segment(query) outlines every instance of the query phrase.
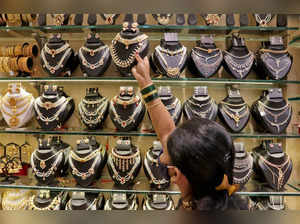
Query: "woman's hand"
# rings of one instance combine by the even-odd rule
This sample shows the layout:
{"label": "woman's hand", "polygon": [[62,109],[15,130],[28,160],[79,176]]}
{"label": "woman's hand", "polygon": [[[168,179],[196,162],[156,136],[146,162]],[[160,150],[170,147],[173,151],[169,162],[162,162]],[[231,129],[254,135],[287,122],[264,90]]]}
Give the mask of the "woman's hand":
{"label": "woman's hand", "polygon": [[132,73],[138,82],[140,88],[142,89],[152,84],[152,82],[150,74],[150,70],[149,61],[147,56],[143,59],[140,57],[138,53],[136,55],[136,59],[138,63],[137,65],[132,68]]}

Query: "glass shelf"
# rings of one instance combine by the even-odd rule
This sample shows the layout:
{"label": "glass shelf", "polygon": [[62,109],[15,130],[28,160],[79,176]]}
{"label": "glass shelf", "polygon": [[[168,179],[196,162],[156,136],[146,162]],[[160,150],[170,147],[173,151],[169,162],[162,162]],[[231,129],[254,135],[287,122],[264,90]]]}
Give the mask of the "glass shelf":
{"label": "glass shelf", "polygon": [[[251,88],[267,88],[274,85],[278,85],[283,86],[292,84],[293,85],[300,85],[300,81],[292,80],[274,80],[244,79],[240,80],[236,79],[218,78],[196,78],[189,77],[185,78],[176,79],[166,78],[152,78],[153,82],[157,84],[167,84],[173,86],[197,85],[201,84],[205,84],[215,86],[223,86],[229,84],[239,84],[244,87]],[[138,84],[134,77],[85,77],[75,76],[73,77],[0,77],[0,82],[33,82],[54,82],[57,84],[72,84],[80,82],[84,82],[85,84],[106,83],[119,82],[133,84]]]}
{"label": "glass shelf", "polygon": [[[172,29],[179,30],[183,29],[194,30],[224,30],[222,31],[231,30],[235,30],[258,31],[279,31],[294,30],[298,30],[298,27],[276,27],[274,26],[270,27],[248,26],[222,26],[190,25],[140,25],[139,27],[142,31],[143,29],[148,30],[165,30]],[[33,31],[38,30],[46,32],[55,32],[60,31],[73,32],[73,30],[89,29],[104,30],[120,30],[122,27],[122,25],[97,25],[93,26],[83,25],[80,26],[76,25],[68,25],[64,26],[18,26],[16,27],[12,26],[0,27],[0,30],[9,31],[7,30],[18,31]]]}
{"label": "glass shelf", "polygon": [[[0,184],[0,189],[16,189],[39,190],[62,191],[77,191],[82,192],[105,193],[129,193],[142,194],[155,193],[159,194],[180,195],[180,191],[178,190],[176,186],[172,185],[166,190],[162,190],[160,191],[151,189],[147,177],[137,177],[135,183],[130,188],[126,189],[118,188],[109,177],[103,177],[95,183],[90,187],[78,187],[73,177],[62,178],[58,178],[58,182],[57,186],[38,186],[36,180],[33,178],[25,177],[21,177],[13,184]],[[270,191],[266,191],[263,184],[256,182],[258,181],[250,180],[242,191],[236,193],[240,195],[253,196],[269,196],[273,195],[278,196],[300,196],[300,192],[296,190],[292,184],[287,184],[285,187],[285,191],[281,192]]]}
{"label": "glass shelf", "polygon": [[[97,131],[83,130],[79,128],[72,128],[60,130],[56,130],[52,131],[48,130],[24,128],[16,129],[6,128],[2,127],[0,130],[0,134],[15,134],[46,135],[72,135],[95,136],[137,136],[154,137],[158,136],[153,132],[136,131],[128,132],[119,132],[115,130],[110,129],[98,130]],[[245,133],[230,133],[233,138],[256,138],[260,139],[289,138],[300,138],[300,135],[291,133],[278,134],[278,135],[274,134],[264,133]]]}

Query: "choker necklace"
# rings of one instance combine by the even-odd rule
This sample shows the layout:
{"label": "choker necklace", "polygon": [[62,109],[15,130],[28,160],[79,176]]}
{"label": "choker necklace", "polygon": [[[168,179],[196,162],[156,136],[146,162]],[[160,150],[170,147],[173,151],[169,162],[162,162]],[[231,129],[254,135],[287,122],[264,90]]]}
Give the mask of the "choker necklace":
{"label": "choker necklace", "polygon": [[180,54],[184,52],[184,47],[182,47],[179,49],[175,50],[171,50],[164,48],[160,47],[162,46],[157,46],[156,49],[157,50],[165,54],[169,54],[167,55],[172,56]]}
{"label": "choker necklace", "polygon": [[160,14],[154,14],[157,16],[156,20],[157,20],[159,24],[166,25],[169,23],[170,17],[173,15],[171,14],[167,14],[164,16],[163,16]]}
{"label": "choker necklace", "polygon": [[135,103],[135,104],[139,102],[140,98],[137,96],[136,96],[131,99],[127,101],[120,99],[119,96],[115,96],[112,101],[113,101],[114,105],[115,104],[123,105],[123,107],[125,110],[127,106]]}
{"label": "choker necklace", "polygon": [[63,151],[59,151],[59,153],[56,159],[52,164],[48,170],[47,172],[41,172],[37,169],[33,159],[34,157],[34,153],[32,154],[31,159],[31,165],[34,172],[36,176],[43,179],[43,181],[46,181],[44,180],[50,176],[50,175],[55,174],[56,169],[57,171],[57,166],[59,162],[62,158],[63,154]]}
{"label": "choker necklace", "polygon": [[34,106],[35,110],[38,115],[37,119],[39,119],[46,123],[47,126],[50,123],[55,121],[55,120],[59,121],[59,116],[66,108],[68,104],[72,99],[71,97],[68,97],[58,110],[57,110],[55,114],[50,117],[45,117],[40,111],[40,109],[39,109],[37,104],[34,104]]}
{"label": "choker necklace", "polygon": [[52,57],[53,58],[58,54],[62,53],[63,52],[69,48],[71,46],[67,43],[64,44],[64,45],[57,49],[50,49],[48,46],[48,44],[45,44],[44,48],[42,49],[44,49],[46,53],[50,54]]}
{"label": "choker necklace", "polygon": [[51,156],[46,159],[42,159],[35,153],[37,152],[33,152],[33,156],[38,160],[40,161],[40,167],[42,170],[46,168],[46,162],[51,159],[58,155],[58,154],[62,152],[63,151],[59,151],[57,152]]}
{"label": "choker necklace", "polygon": [[[83,210],[96,210],[96,205],[97,199],[94,199],[86,209]],[[67,204],[66,206],[66,210],[74,210],[72,209],[71,200],[73,199],[70,199]],[[91,208],[95,207],[94,208],[94,209]]]}
{"label": "choker necklace", "polygon": [[61,203],[61,199],[59,195],[55,197],[47,207],[41,208],[37,207],[34,202],[35,196],[33,196],[30,198],[29,205],[29,210],[36,210],[40,211],[53,210],[59,210],[59,208]]}
{"label": "choker necklace", "polygon": [[[242,118],[248,115],[249,113],[249,109],[247,105],[244,105],[244,107],[238,109],[234,109],[230,108],[225,104],[222,108],[225,113],[226,114],[232,119],[235,121],[236,125],[236,127],[239,127],[239,123],[241,119]],[[243,111],[244,109],[245,110],[242,114],[238,114]]]}
{"label": "choker necklace", "polygon": [[82,101],[84,104],[91,105],[99,104],[103,103],[104,100],[105,102],[107,98],[106,97],[102,97],[102,98],[95,100],[88,100],[85,98],[82,99]]}
{"label": "choker necklace", "polygon": [[[267,169],[271,172],[272,176],[272,181],[275,185],[275,176],[278,177],[277,186],[277,190],[279,190],[283,187],[284,177],[285,173],[289,170],[290,161],[290,157],[288,155],[286,161],[280,165],[277,165],[273,164],[267,160],[262,156],[260,155],[259,157],[262,161]],[[278,170],[278,175],[269,167],[270,166]],[[286,165],[286,168],[283,172],[283,169]]]}
{"label": "choker necklace", "polygon": [[36,99],[36,104],[38,104],[38,106],[39,106],[46,109],[47,110],[54,108],[55,108],[62,105],[66,100],[66,99],[63,95],[60,99],[53,103],[51,101],[47,101],[43,102],[42,101],[40,97]]}
{"label": "choker necklace", "polygon": [[[177,67],[169,67],[167,60],[166,60],[161,51],[161,46],[157,46],[155,49],[155,52],[157,52],[159,57],[163,62],[166,68],[166,75],[171,77],[175,77],[180,75],[180,68],[182,65],[185,59],[187,49],[183,45],[182,50],[182,54],[180,59],[177,65]],[[171,57],[175,55],[170,56]]]}
{"label": "choker necklace", "polygon": [[110,103],[110,107],[114,115],[114,119],[113,120],[120,124],[122,128],[126,128],[128,126],[132,123],[135,123],[135,116],[141,112],[143,107],[143,106],[141,99],[134,111],[129,117],[127,120],[123,120],[119,114],[117,114],[115,107],[113,102]]}
{"label": "choker necklace", "polygon": [[261,14],[254,14],[256,21],[260,26],[265,26],[270,22],[272,18],[272,14],[264,14],[266,15],[262,14],[265,16],[263,19],[261,16]]}
{"label": "choker necklace", "polygon": [[[203,58],[204,60],[205,58],[205,63],[203,63],[204,66],[209,67],[213,67],[220,63],[223,59],[223,57],[221,57],[218,56],[223,56],[221,55],[222,51],[219,49],[215,49],[219,51],[218,53],[212,56],[205,56],[198,53],[200,52],[198,52],[194,49],[192,49],[192,53],[199,57]],[[208,61],[214,58],[215,58],[218,57],[219,57],[219,58],[214,62],[210,64],[209,63]],[[196,46],[195,48],[197,48]],[[202,66],[202,63],[201,64]]]}
{"label": "choker necklace", "polygon": [[92,56],[95,56],[96,53],[108,48],[108,46],[106,45],[102,45],[104,46],[101,46],[95,49],[91,49],[84,46],[83,46],[78,50],[82,52],[83,51],[85,51],[89,53],[91,57]]}
{"label": "choker necklace", "polygon": [[[192,114],[197,116],[198,117],[203,118],[207,118],[207,115],[212,111],[213,107],[213,101],[211,100],[210,99],[209,103],[205,104],[210,106],[209,107],[207,110],[203,111],[199,111],[193,110],[189,104],[192,101],[187,101],[189,102],[185,104],[188,110],[189,109],[192,113]],[[200,105],[196,105],[195,104],[193,105],[198,106]],[[201,106],[202,108],[202,105]]]}
{"label": "choker necklace", "polygon": [[[277,122],[279,117],[284,114],[287,110],[291,109],[291,105],[290,104],[286,104],[289,106],[285,107],[284,108],[281,112],[280,112],[277,114],[275,114],[270,111],[269,110],[271,109],[263,108],[261,109],[266,112],[273,117],[274,117],[274,122]],[[263,107],[265,105],[262,103],[259,104]],[[259,100],[258,102],[260,102]]]}
{"label": "choker necklace", "polygon": [[[97,150],[95,156],[94,155],[94,160],[91,166],[88,170],[87,172],[80,172],[75,166],[72,160],[73,158],[72,153],[71,151],[71,156],[69,158],[69,163],[72,170],[72,175],[74,175],[81,178],[83,180],[85,180],[91,176],[95,174],[95,167],[97,163],[101,158],[101,155],[99,150]],[[82,162],[76,159],[75,159],[74,159],[75,161],[80,162]]]}
{"label": "choker necklace", "polygon": [[[140,165],[141,159],[139,152],[138,150],[137,153],[132,156],[131,160],[136,162],[135,163],[134,165],[131,169],[125,176],[120,176],[120,175],[116,169],[115,165],[113,161],[114,160],[119,160],[121,159],[116,159],[115,156],[117,154],[113,153],[115,154],[112,153],[110,157],[109,155],[108,161],[108,165],[109,164],[113,172],[113,179],[115,179],[122,185],[126,184],[126,182],[127,182],[134,179],[133,173],[135,172],[137,167]],[[120,157],[123,158],[123,157],[124,156]],[[128,162],[127,159],[126,161]],[[123,171],[123,168],[122,169]]]}
{"label": "choker necklace", "polygon": [[84,157],[83,158],[78,156],[73,150],[69,152],[71,153],[70,154],[71,158],[78,162],[82,162],[83,163],[87,162],[92,159],[96,157],[101,150],[101,146],[100,145],[99,149],[93,151],[88,155]]}
{"label": "choker necklace", "polygon": [[[243,73],[247,71],[252,67],[254,59],[254,53],[249,51],[249,53],[243,56],[237,56],[227,51],[225,51],[226,55],[225,53],[224,60],[231,66],[230,68],[239,74],[240,78],[243,78]],[[236,62],[234,59],[239,60],[247,59],[246,60],[246,61],[241,63],[241,64]]]}
{"label": "choker necklace", "polygon": [[105,51],[99,60],[97,60],[97,62],[93,64],[89,63],[87,60],[84,56],[82,52],[82,49],[79,49],[79,54],[78,54],[81,60],[83,65],[88,68],[92,70],[93,70],[103,65],[104,63],[104,58],[106,57],[109,50],[110,49],[106,48]]}
{"label": "choker necklace", "polygon": [[[148,37],[147,35],[143,34],[132,39],[128,39],[128,40],[121,37],[120,34],[117,34],[117,35],[112,42],[111,50],[110,48],[112,58],[114,62],[118,67],[125,68],[129,67],[135,60],[135,57],[136,53],[140,51],[143,44],[142,41],[146,40]],[[128,59],[121,59],[118,54],[118,52],[115,46],[117,41],[125,45],[125,48],[128,49],[129,45],[134,44],[138,44],[136,45],[135,45],[133,50],[130,53],[127,58]]]}
{"label": "choker necklace", "polygon": [[[161,185],[163,185],[169,183],[169,180],[167,180],[164,178],[160,180],[154,177],[153,173],[152,172],[150,167],[149,166],[147,159],[148,159],[149,160],[152,162],[153,162],[154,158],[150,159],[152,157],[149,154],[149,150],[146,155],[147,158],[144,162],[144,165],[151,179],[150,181],[150,185],[152,183],[159,186]],[[158,166],[158,163],[156,163],[156,166]],[[157,187],[159,188],[161,187]]]}
{"label": "choker necklace", "polygon": [[63,55],[60,60],[57,64],[58,65],[52,66],[50,65],[47,60],[45,56],[44,50],[42,48],[41,55],[42,59],[44,63],[43,67],[46,68],[47,68],[48,72],[49,70],[51,74],[55,74],[56,71],[64,67],[63,63],[68,55],[69,55],[72,50],[71,48],[68,48]]}

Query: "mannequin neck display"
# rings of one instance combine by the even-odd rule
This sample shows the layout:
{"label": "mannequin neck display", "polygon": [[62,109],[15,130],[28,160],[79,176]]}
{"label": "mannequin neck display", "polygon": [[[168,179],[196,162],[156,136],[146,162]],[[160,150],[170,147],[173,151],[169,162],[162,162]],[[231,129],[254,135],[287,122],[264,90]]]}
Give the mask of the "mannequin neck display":
{"label": "mannequin neck display", "polygon": [[63,40],[61,34],[55,34],[48,40],[47,45],[47,46],[53,49],[57,49],[59,48],[65,44],[66,44],[66,41]]}
{"label": "mannequin neck display", "polygon": [[138,200],[135,194],[128,194],[128,195],[125,193],[113,193],[110,198],[106,202],[104,210],[137,210],[138,208]]}
{"label": "mannequin neck display", "polygon": [[158,23],[158,24],[163,25],[168,25],[172,16],[172,14],[152,14],[154,18]]}
{"label": "mannequin neck display", "polygon": [[99,197],[96,196],[96,195],[83,192],[72,192],[72,194],[71,198],[67,204],[66,206],[66,210],[94,210],[101,209],[103,206],[103,196]]}
{"label": "mannequin neck display", "polygon": [[139,96],[135,95],[133,87],[120,87],[120,94],[112,99],[110,103],[110,117],[113,122],[115,126],[118,130],[127,131],[137,130],[137,129],[141,122],[144,116],[145,112],[145,107]]}
{"label": "mannequin neck display", "polygon": [[196,46],[201,48],[208,49],[216,49],[216,46],[214,40],[212,36],[201,36],[199,41],[196,41]]}
{"label": "mannequin neck display", "polygon": [[8,125],[12,128],[19,128],[23,126],[30,121],[33,116],[33,111],[34,99],[32,95],[23,89],[21,83],[13,83],[8,85],[8,90],[6,94],[1,98],[0,107],[3,117]]}
{"label": "mannequin neck display", "polygon": [[246,127],[250,117],[250,111],[248,106],[245,102],[240,94],[240,90],[236,88],[232,86],[232,87],[228,88],[228,96],[220,102],[219,107],[219,112],[221,120],[228,126],[228,128],[234,132],[239,132]]}
{"label": "mannequin neck display", "polygon": [[89,139],[87,137],[86,139],[78,140],[77,143],[76,150],[70,152],[69,160],[69,164],[71,168],[73,177],[74,177],[78,185],[85,187],[92,185],[94,181],[100,177],[102,171],[103,165],[106,161],[105,162],[102,153],[102,144],[97,149],[93,149],[93,147]]}
{"label": "mannequin neck display", "polygon": [[145,198],[144,197],[143,210],[175,210],[174,202],[173,201],[171,197],[165,194],[147,194]]}
{"label": "mannequin neck display", "polygon": [[283,152],[281,143],[270,143],[266,142],[261,145],[261,150],[255,150],[254,153],[255,158],[256,166],[258,170],[257,175],[263,178],[268,184],[272,189],[279,191],[283,190],[285,185],[288,181],[292,171],[293,166],[290,158],[287,154]]}
{"label": "mannequin neck display", "polygon": [[118,187],[127,187],[133,184],[135,179],[140,171],[142,163],[139,148],[131,144],[131,139],[125,137],[118,140],[116,147],[112,149],[112,153],[109,156],[107,165],[110,175]]}
{"label": "mannequin neck display", "polygon": [[162,150],[162,146],[160,142],[158,141],[154,141],[152,146],[146,154],[146,156],[144,160],[144,171],[146,176],[148,177],[151,188],[158,190],[162,190],[168,188],[170,184],[170,176],[169,176],[167,167],[163,165],[158,163],[158,158]]}
{"label": "mannequin neck display", "polygon": [[171,51],[175,51],[181,48],[182,48],[182,44],[179,42],[178,38],[177,33],[165,33],[164,35],[164,39],[161,40],[160,45],[163,49],[166,49]]}
{"label": "mannequin neck display", "polygon": [[61,128],[64,123],[68,120],[74,111],[74,107],[75,107],[73,99],[65,94],[62,89],[54,85],[44,85],[44,91],[42,95],[36,99],[34,106],[35,112],[37,116],[37,120],[40,125],[43,129],[48,129],[52,130],[56,128]]}
{"label": "mannequin neck display", "polygon": [[285,131],[289,124],[291,119],[292,113],[292,108],[290,104],[286,102],[286,101],[283,97],[282,93],[282,89],[278,88],[272,88],[264,92],[261,98],[253,104],[252,108],[254,117],[266,130],[272,133],[281,133]]}
{"label": "mannequin neck display", "polygon": [[253,169],[252,171],[253,165],[253,160],[251,156],[245,151],[245,148],[244,143],[240,142],[236,143],[234,143],[235,155],[234,165],[233,174],[233,180],[234,184],[238,184],[242,186],[244,186],[249,180],[252,175]]}
{"label": "mannequin neck display", "polygon": [[217,105],[213,99],[208,95],[208,91],[206,86],[196,86],[194,89],[194,93],[192,97],[187,100],[184,104],[184,109],[183,111],[186,119],[189,120],[193,118],[194,117],[204,118],[212,120],[216,120],[218,109]]}
{"label": "mannequin neck display", "polygon": [[38,148],[32,153],[31,158],[31,165],[36,178],[41,185],[55,184],[55,179],[61,172],[62,167],[63,169],[65,159],[64,156],[63,150],[61,150],[57,151],[55,147],[51,145],[51,139],[46,139],[48,140],[40,140]]}

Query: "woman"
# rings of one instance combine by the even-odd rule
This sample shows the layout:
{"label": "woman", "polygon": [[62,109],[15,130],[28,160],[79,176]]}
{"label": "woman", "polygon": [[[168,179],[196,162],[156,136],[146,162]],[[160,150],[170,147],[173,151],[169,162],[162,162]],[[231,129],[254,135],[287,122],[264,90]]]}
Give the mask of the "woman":
{"label": "woman", "polygon": [[135,55],[138,63],[132,70],[132,73],[138,82],[144,100],[151,118],[153,126],[162,144],[164,150],[160,158],[160,162],[166,165],[172,182],[178,185],[182,197],[177,207],[189,210],[196,209],[205,210],[248,209],[248,203],[244,200],[236,195],[231,195],[238,189],[238,185],[231,185],[234,155],[233,144],[231,137],[222,126],[212,121],[205,119],[193,119],[188,121],[176,128],[174,123],[169,113],[157,95],[157,91],[151,80],[149,62],[146,56],[143,60],[139,55]]}

